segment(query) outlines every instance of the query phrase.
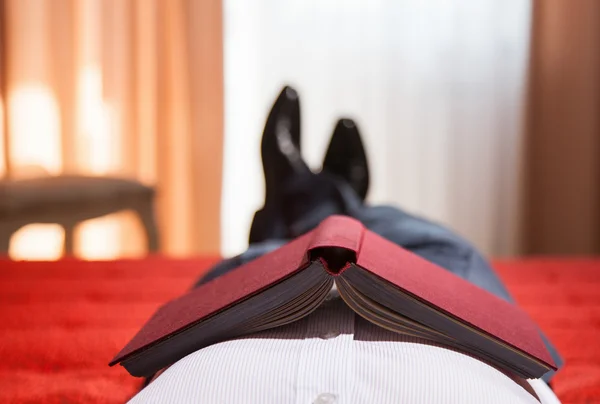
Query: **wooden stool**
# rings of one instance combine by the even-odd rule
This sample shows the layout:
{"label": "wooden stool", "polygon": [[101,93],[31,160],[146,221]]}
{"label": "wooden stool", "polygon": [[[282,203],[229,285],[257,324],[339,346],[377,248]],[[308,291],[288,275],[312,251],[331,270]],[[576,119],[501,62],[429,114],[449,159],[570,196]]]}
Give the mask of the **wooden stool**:
{"label": "wooden stool", "polygon": [[136,181],[118,178],[104,177],[66,176],[61,176],[30,179],[0,181],[0,255],[8,255],[11,236],[24,225],[36,223],[51,223],[61,225],[65,230],[64,247],[65,255],[73,255],[73,229],[80,222],[125,210],[133,210],[139,218],[145,230],[149,252],[156,252],[159,248],[159,238],[154,212],[154,189]]}

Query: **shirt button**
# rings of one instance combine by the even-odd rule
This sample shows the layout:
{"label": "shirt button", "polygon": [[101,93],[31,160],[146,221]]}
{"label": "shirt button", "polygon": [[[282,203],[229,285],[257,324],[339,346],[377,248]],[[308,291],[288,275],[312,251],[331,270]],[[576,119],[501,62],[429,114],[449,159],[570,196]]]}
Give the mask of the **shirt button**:
{"label": "shirt button", "polygon": [[341,334],[337,331],[325,331],[321,336],[322,339],[329,339],[334,338],[340,335]]}
{"label": "shirt button", "polygon": [[313,404],[332,404],[336,402],[336,395],[329,393],[322,393],[314,400]]}

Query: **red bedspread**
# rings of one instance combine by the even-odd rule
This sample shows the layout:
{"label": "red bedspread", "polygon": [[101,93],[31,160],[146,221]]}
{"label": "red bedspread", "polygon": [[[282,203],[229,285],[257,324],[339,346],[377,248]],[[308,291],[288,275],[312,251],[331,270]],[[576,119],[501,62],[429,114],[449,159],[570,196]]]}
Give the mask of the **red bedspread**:
{"label": "red bedspread", "polygon": [[[118,403],[126,401],[139,387],[140,381],[129,376],[121,367],[109,368],[106,364],[161,303],[183,292],[215,259],[172,260],[160,258],[150,258],[140,261],[91,262],[67,261],[45,263],[0,261],[0,403],[39,403]],[[535,260],[497,262],[495,266],[517,299],[547,333],[567,360],[567,365],[555,379],[555,390],[564,403],[600,403],[600,260]]]}

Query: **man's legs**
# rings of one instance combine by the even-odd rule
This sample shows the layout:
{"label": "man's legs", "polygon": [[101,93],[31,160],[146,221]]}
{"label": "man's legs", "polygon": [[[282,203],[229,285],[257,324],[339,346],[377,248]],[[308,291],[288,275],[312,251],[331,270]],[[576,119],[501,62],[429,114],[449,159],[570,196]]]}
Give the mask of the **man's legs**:
{"label": "man's legs", "polygon": [[[349,120],[342,120],[334,132],[326,156],[321,174],[314,174],[302,159],[300,151],[300,116],[298,94],[286,86],[279,96],[268,117],[261,144],[261,153],[265,177],[265,206],[255,215],[251,228],[250,237],[251,245],[245,253],[216,265],[198,284],[204,283],[280,246],[289,238],[294,238],[312,229],[328,216],[335,214],[344,214],[358,219],[370,230],[506,300],[514,302],[506,288],[491,267],[472,245],[448,229],[390,206],[369,207],[363,203],[368,187],[368,167],[365,151],[356,125]],[[563,363],[553,346],[544,339],[558,366]]]}
{"label": "man's legs", "polygon": [[[327,188],[334,187],[337,191],[335,200],[316,198],[319,206],[314,206],[310,199],[305,201],[306,209],[293,221],[298,225],[294,226],[304,232],[311,230],[326,217],[333,213],[348,215],[362,222],[365,227],[400,246],[438,265],[505,300],[515,303],[504,285],[491,266],[469,242],[448,229],[425,219],[417,217],[391,206],[368,206],[363,204],[354,191],[343,182],[332,178],[320,176],[319,181],[329,183]],[[210,270],[195,286],[205,283],[283,245],[287,240],[271,240],[252,244],[246,252],[236,257],[222,261]],[[557,351],[545,336],[540,333],[558,367],[563,363]],[[549,381],[554,372],[550,372],[542,379]],[[319,194],[319,187],[314,187],[314,192]],[[306,195],[304,189],[302,194]]]}

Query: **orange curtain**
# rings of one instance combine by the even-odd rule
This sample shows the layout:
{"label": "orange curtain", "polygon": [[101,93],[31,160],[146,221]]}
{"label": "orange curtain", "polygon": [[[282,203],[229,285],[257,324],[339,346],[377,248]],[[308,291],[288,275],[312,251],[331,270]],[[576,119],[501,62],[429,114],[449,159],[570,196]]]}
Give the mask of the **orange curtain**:
{"label": "orange curtain", "polygon": [[527,158],[525,241],[524,252],[532,254],[600,254],[600,2],[593,0],[562,1],[539,0],[534,2],[534,12],[531,49],[529,131]]}
{"label": "orange curtain", "polygon": [[[181,255],[219,252],[220,206],[223,122],[222,1],[168,0],[3,0],[3,63],[5,127],[2,136],[0,175],[10,178],[67,173],[128,176],[156,186],[159,229],[163,248],[167,254]],[[87,258],[110,258],[143,254],[142,234],[126,213],[87,222],[77,231],[76,252]],[[23,229],[11,242],[11,254],[24,259],[39,253],[45,259],[59,254],[61,230],[34,225]]]}

